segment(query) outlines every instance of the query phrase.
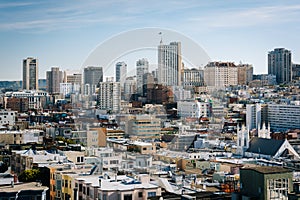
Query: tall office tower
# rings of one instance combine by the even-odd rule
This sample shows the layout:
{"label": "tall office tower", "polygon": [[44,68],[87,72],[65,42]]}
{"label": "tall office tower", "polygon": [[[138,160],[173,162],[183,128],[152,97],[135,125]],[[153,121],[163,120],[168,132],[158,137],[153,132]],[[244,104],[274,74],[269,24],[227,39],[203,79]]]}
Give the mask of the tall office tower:
{"label": "tall office tower", "polygon": [[124,62],[120,62],[116,63],[116,82],[120,82],[122,89],[127,76],[127,64]]}
{"label": "tall office tower", "polygon": [[60,83],[63,83],[63,72],[59,70],[59,67],[52,67],[51,70],[46,72],[46,78],[47,86],[46,84],[47,92],[50,94],[55,94],[60,93]]}
{"label": "tall office tower", "polygon": [[204,80],[206,85],[211,88],[218,89],[223,89],[231,85],[237,85],[238,83],[238,69],[234,63],[230,62],[210,62],[205,66],[204,71]]}
{"label": "tall office tower", "polygon": [[237,65],[238,69],[238,85],[248,85],[253,79],[253,66],[250,64],[241,64]]}
{"label": "tall office tower", "polygon": [[286,83],[290,82],[292,79],[292,65],[291,58],[292,56],[291,51],[288,50],[283,48],[277,48],[268,53],[268,74],[276,75],[276,78],[277,84]]}
{"label": "tall office tower", "polygon": [[143,79],[144,74],[148,73],[149,67],[149,63],[147,59],[145,58],[141,59],[139,59],[136,63],[136,74],[137,78],[136,76],[137,82],[137,93],[141,95],[143,94],[143,85],[145,84],[144,81],[144,77]]}
{"label": "tall office tower", "polygon": [[161,40],[159,47],[158,45],[158,82],[161,84],[168,86],[180,86],[181,84],[181,74],[182,64],[181,47],[181,43],[179,42],[172,42],[168,45],[164,45]]}
{"label": "tall office tower", "polygon": [[85,68],[84,69],[84,82],[85,88],[88,87],[89,89],[90,90],[85,90],[85,94],[88,95],[94,94],[96,91],[96,89],[100,82],[103,82],[103,71],[102,67],[99,67],[89,66]]}
{"label": "tall office tower", "polygon": [[184,69],[182,75],[182,84],[184,88],[195,87],[199,86],[203,86],[204,84],[204,71],[201,69],[191,68],[193,69]]}
{"label": "tall office tower", "polygon": [[105,110],[114,113],[119,113],[121,105],[121,91],[120,82],[117,82],[110,81],[106,82],[100,82],[99,87],[98,105],[100,110]]}
{"label": "tall office tower", "polygon": [[34,58],[30,57],[23,59],[23,77],[22,88],[25,90],[38,90],[38,60]]}

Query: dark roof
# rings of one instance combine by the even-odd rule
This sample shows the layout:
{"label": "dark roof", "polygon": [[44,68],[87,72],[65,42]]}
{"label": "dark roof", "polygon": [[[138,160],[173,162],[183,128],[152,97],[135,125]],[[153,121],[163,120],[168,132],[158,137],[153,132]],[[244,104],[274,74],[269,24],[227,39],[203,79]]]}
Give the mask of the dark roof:
{"label": "dark roof", "polygon": [[250,142],[249,147],[247,150],[247,152],[256,153],[265,155],[269,155],[274,156],[285,141],[286,140],[279,140],[271,139],[261,138],[253,137]]}
{"label": "dark roof", "polygon": [[249,167],[241,168],[241,170],[253,170],[263,174],[267,174],[282,173],[292,172],[292,170],[280,167],[268,166],[261,166],[257,167]]}

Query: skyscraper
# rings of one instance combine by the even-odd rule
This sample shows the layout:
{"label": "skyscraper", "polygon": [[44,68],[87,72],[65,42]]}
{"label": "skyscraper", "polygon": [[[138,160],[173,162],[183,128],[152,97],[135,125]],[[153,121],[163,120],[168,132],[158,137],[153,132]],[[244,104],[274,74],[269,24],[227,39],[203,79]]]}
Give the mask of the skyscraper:
{"label": "skyscraper", "polygon": [[121,83],[121,87],[123,87],[123,85],[126,79],[127,73],[127,64],[124,62],[120,62],[116,63],[116,82],[120,82]]}
{"label": "skyscraper", "polygon": [[181,47],[181,43],[179,42],[172,42],[168,45],[164,45],[161,40],[159,47],[158,45],[158,82],[161,84],[168,86],[176,86],[181,85],[181,74],[182,64]]}
{"label": "skyscraper", "polygon": [[277,48],[268,53],[268,74],[271,74],[276,76],[276,78],[277,84],[286,83],[290,82],[292,79],[292,68],[291,55],[291,51],[288,50],[283,48]]}
{"label": "skyscraper", "polygon": [[143,94],[143,85],[145,84],[144,81],[144,74],[148,73],[149,67],[149,63],[147,59],[145,58],[141,59],[139,59],[136,63],[136,67],[137,83],[137,93],[141,95]]}
{"label": "skyscraper", "polygon": [[38,60],[34,58],[30,57],[23,59],[23,77],[22,88],[25,90],[38,90]]}
{"label": "skyscraper", "polygon": [[99,67],[89,66],[85,68],[84,69],[84,82],[85,88],[87,87],[89,88],[89,92],[85,91],[86,96],[87,95],[94,94],[96,91],[96,89],[100,82],[103,82],[103,71],[102,67]]}
{"label": "skyscraper", "polygon": [[55,94],[60,93],[60,83],[64,82],[63,81],[63,72],[59,70],[59,67],[53,67],[52,66],[51,71],[47,71],[46,76],[47,88],[47,92],[50,94]]}

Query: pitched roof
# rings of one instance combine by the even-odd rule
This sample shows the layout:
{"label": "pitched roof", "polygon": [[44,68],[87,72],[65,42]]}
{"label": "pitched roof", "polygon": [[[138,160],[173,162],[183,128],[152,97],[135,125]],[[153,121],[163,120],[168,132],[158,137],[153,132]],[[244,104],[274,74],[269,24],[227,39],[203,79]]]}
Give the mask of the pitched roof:
{"label": "pitched roof", "polygon": [[247,150],[247,152],[256,153],[260,154],[267,155],[275,156],[279,149],[285,141],[286,140],[279,140],[271,139],[261,138],[253,137],[250,142],[249,147]]}

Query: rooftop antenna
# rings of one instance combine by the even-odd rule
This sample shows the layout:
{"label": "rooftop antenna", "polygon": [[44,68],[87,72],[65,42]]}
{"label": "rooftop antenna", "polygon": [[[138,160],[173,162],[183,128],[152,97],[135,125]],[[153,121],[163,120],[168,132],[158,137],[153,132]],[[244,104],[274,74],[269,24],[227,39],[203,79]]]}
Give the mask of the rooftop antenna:
{"label": "rooftop antenna", "polygon": [[162,37],[162,32],[157,33],[161,36],[160,44],[163,44]]}

